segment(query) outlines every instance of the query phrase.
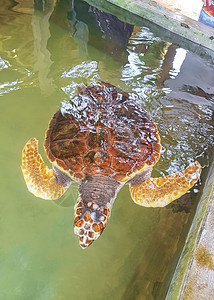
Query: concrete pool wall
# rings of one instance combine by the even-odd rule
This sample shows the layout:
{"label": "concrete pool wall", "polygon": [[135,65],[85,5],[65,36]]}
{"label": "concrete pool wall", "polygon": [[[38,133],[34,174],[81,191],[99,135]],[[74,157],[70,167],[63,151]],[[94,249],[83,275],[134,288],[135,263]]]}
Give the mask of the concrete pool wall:
{"label": "concrete pool wall", "polygon": [[214,292],[214,288],[213,284],[214,280],[214,267],[213,263],[214,257],[214,248],[213,244],[214,234],[214,163],[212,163],[209,170],[206,175],[207,176],[202,195],[187,238],[170,286],[166,299],[169,300],[183,299],[187,300],[202,299],[213,299]]}
{"label": "concrete pool wall", "polygon": [[149,20],[158,25],[193,42],[208,48],[209,49],[214,50],[214,29],[205,25],[182,14],[171,10],[154,1],[144,0],[99,0],[101,1],[93,0],[85,1],[98,7],[103,7],[107,8],[111,4],[118,7],[122,8],[136,15],[144,18]]}

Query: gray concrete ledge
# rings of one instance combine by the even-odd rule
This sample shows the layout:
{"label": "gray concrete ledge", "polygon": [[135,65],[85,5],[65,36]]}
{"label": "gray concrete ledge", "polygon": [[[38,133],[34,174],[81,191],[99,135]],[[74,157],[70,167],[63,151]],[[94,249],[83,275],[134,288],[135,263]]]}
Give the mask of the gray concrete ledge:
{"label": "gray concrete ledge", "polygon": [[214,51],[214,29],[194,20],[187,17],[179,13],[170,10],[154,1],[144,0],[106,0],[109,2],[120,7],[140,16],[145,18],[162,27],[196,43],[204,46]]}
{"label": "gray concrete ledge", "polygon": [[[194,42],[191,34],[192,30],[191,28],[186,28],[180,25],[180,22],[174,21],[173,27],[169,17],[163,16],[160,12],[162,8],[166,14],[168,10],[171,15],[175,15],[175,13],[166,9],[155,2],[155,12],[150,8],[144,9],[144,5],[146,1],[137,1],[141,3],[140,8],[134,4],[135,0],[131,1],[127,1],[103,0],[84,0],[89,4],[94,6],[101,10],[114,15],[118,17],[122,21],[131,24],[139,26],[144,26],[150,28],[152,32],[163,40],[173,43],[194,53],[199,56],[203,57],[212,63],[214,63],[214,40],[212,41],[209,37],[213,35],[214,37],[214,29],[193,20],[189,18],[192,23],[196,23],[197,27],[203,28],[203,31],[205,31],[203,39],[208,42],[202,45],[202,38],[198,38],[201,34],[195,35]],[[165,19],[166,30],[163,30],[162,24]],[[180,15],[185,19],[189,19],[180,14],[176,13],[178,19],[178,15]],[[172,30],[175,26],[180,30]],[[190,39],[186,37],[187,34],[192,38]],[[121,2],[121,6],[119,6],[118,2]],[[122,5],[123,1],[126,4]],[[187,33],[183,35],[182,32]],[[200,41],[201,46],[198,45]],[[131,7],[133,9],[128,9]],[[168,21],[166,23],[167,17]],[[157,8],[160,7],[160,10]],[[156,13],[157,10],[159,13]],[[129,3],[132,2],[133,4]]]}
{"label": "gray concrete ledge", "polygon": [[[208,216],[210,211],[212,211],[212,218],[214,218],[214,209],[210,209],[213,207],[214,195],[214,164],[213,162],[210,168],[208,174],[205,174],[207,178],[203,190],[203,192],[198,205],[198,208],[195,215],[181,255],[175,272],[167,295],[166,300],[179,300],[183,299],[188,300],[204,299],[208,300],[214,299],[207,297],[209,293],[213,288],[213,282],[211,282],[207,279],[206,293],[204,293],[204,298],[197,298],[197,292],[194,297],[193,294],[189,297],[187,296],[188,290],[190,286],[189,275],[190,275],[196,278],[196,273],[198,273],[197,276],[199,282],[203,280],[209,270],[203,269],[201,273],[199,274],[196,269],[200,270],[200,267],[193,269],[192,267],[195,259],[195,255],[201,243],[200,243],[202,234],[205,228],[210,226],[208,224],[209,220]],[[207,245],[206,249],[207,253],[210,253],[211,257],[214,257],[214,249]],[[197,290],[197,284],[195,280],[194,285],[194,289]],[[214,229],[212,229],[211,234],[214,235]],[[210,270],[212,271],[214,277],[214,270]]]}

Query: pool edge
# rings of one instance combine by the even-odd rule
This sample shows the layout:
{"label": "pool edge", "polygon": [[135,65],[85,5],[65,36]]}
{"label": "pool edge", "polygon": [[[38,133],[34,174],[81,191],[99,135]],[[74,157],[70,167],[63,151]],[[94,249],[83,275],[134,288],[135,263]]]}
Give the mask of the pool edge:
{"label": "pool edge", "polygon": [[165,299],[168,300],[176,300],[183,299],[184,291],[187,283],[189,272],[190,272],[195,252],[199,243],[202,232],[204,228],[211,203],[212,199],[214,202],[214,164],[213,162],[209,170],[201,198],[198,205],[194,218],[192,223],[183,249],[181,254],[170,285],[167,295]]}
{"label": "pool edge", "polygon": [[213,41],[214,37],[214,29],[210,27],[181,14],[182,13],[175,12],[165,7],[154,1],[144,0],[143,1],[137,0],[106,0],[106,2],[113,4],[141,17],[145,18],[160,26],[193,42],[206,47],[209,49],[214,50],[214,45]]}

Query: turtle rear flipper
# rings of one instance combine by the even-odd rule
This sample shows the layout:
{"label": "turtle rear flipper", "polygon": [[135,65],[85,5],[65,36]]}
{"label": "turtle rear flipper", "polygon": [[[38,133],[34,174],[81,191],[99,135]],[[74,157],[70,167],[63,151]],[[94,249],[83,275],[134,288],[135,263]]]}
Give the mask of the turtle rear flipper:
{"label": "turtle rear flipper", "polygon": [[200,176],[201,170],[201,165],[196,161],[195,163],[191,163],[183,172],[178,172],[164,177],[156,178],[149,178],[143,183],[139,185],[135,186],[130,186],[130,190],[131,196],[134,202],[139,205],[149,207],[162,207],[167,205],[173,201],[179,198],[187,192],[198,180]]}
{"label": "turtle rear flipper", "polygon": [[64,185],[59,185],[55,179],[54,171],[46,166],[42,158],[38,152],[38,142],[36,138],[31,138],[26,144],[23,149],[22,156],[22,170],[24,177],[28,190],[32,193],[37,197],[42,198],[48,200],[55,200],[61,197],[67,189],[71,183]]}

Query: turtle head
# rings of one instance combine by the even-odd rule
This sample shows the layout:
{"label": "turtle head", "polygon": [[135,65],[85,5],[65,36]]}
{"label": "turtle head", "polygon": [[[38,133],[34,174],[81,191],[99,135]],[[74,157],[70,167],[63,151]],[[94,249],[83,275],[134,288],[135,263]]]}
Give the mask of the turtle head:
{"label": "turtle head", "polygon": [[104,229],[111,214],[111,210],[115,199],[118,192],[122,185],[114,179],[107,176],[99,175],[94,175],[92,176],[88,176],[85,181],[80,184],[79,189],[79,197],[75,206],[74,232],[79,236],[79,240],[81,248],[86,248],[95,240],[100,236]]}
{"label": "turtle head", "polygon": [[85,202],[79,197],[75,206],[74,232],[79,237],[79,241],[81,248],[85,249],[95,240],[100,236],[104,229],[106,225],[111,213],[111,209],[110,205],[101,205],[97,202],[93,201]]}

